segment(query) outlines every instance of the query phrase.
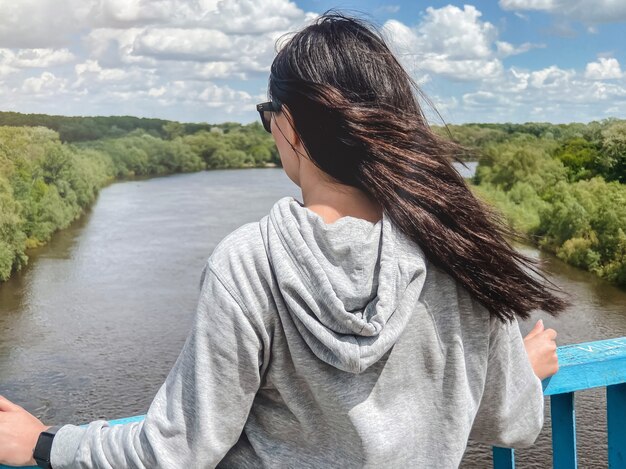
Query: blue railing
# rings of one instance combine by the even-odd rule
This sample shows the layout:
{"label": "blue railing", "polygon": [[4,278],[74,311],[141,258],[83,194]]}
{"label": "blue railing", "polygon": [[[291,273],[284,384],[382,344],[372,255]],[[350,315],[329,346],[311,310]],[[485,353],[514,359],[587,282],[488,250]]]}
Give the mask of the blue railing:
{"label": "blue railing", "polygon": [[[553,469],[573,469],[577,468],[574,392],[599,387],[606,387],[607,403],[608,461],[609,469],[626,469],[626,337],[614,339],[563,346],[558,348],[559,370],[557,374],[543,381],[544,396],[550,396],[551,404],[553,463]],[[493,448],[494,469],[514,469],[514,449],[503,448]]]}
{"label": "blue railing", "polygon": [[[553,469],[577,469],[574,395],[576,391],[599,387],[606,387],[607,402],[608,460],[610,469],[626,469],[626,337],[614,339],[569,345],[558,347],[557,353],[559,360],[559,372],[543,381],[544,396],[550,396],[551,407],[553,456]],[[494,469],[515,469],[514,449],[493,447]],[[108,422],[113,425],[142,420],[144,415],[114,420]],[[0,465],[0,469],[9,467]]]}

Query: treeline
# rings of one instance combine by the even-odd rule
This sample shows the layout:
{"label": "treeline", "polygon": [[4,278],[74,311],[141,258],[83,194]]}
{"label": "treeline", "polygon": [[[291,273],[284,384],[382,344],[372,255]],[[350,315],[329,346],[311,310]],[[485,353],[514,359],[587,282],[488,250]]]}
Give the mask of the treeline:
{"label": "treeline", "polygon": [[0,127],[0,281],[6,280],[12,273],[25,265],[28,259],[26,250],[46,243],[55,231],[66,227],[83,213],[94,201],[100,188],[113,180],[141,176],[161,175],[207,169],[253,167],[279,164],[280,160],[271,136],[257,123],[246,125],[231,123],[223,124],[188,134],[189,126],[167,121],[162,130],[164,137],[158,132],[149,132],[144,129],[134,129],[118,137],[109,137],[74,143],[62,143],[58,132],[44,127]]}
{"label": "treeline", "polygon": [[[259,123],[244,125],[236,123],[210,124],[187,124],[169,121],[128,117],[64,117],[0,112],[0,123],[16,125],[20,127],[0,127],[0,281],[27,263],[26,249],[45,244],[56,230],[66,227],[94,201],[100,188],[116,179],[209,169],[280,165],[280,159],[272,138]],[[599,122],[556,125],[544,123],[510,124],[468,124],[434,128],[442,135],[450,136],[468,149],[463,157],[480,161],[473,183],[477,192],[499,207],[513,226],[527,235],[529,241],[574,265],[587,269],[621,285],[626,283],[626,121],[611,119]]]}
{"label": "treeline", "polygon": [[451,127],[452,136],[459,142],[472,148],[479,162],[473,182],[478,194],[497,206],[515,228],[526,235],[534,244],[555,254],[564,261],[592,272],[622,286],[626,286],[626,171],[626,121],[611,119],[587,124],[552,125],[548,124],[476,124]]}
{"label": "treeline", "polygon": [[120,137],[136,130],[141,130],[155,137],[166,138],[170,137],[171,131],[190,134],[203,130],[211,130],[214,126],[228,131],[233,127],[241,126],[237,123],[229,123],[214,125],[203,123],[180,123],[161,119],[147,118],[140,118],[129,116],[108,116],[86,117],[58,116],[39,114],[26,114],[14,112],[0,112],[0,126],[34,127],[39,126],[45,127],[55,131],[59,134],[60,140],[65,143],[79,142],[99,139]]}
{"label": "treeline", "polygon": [[226,131],[216,126],[209,131],[203,130],[187,135],[182,129],[178,132],[170,131],[166,140],[138,130],[131,132],[120,138],[106,138],[72,145],[73,148],[94,150],[107,154],[112,160],[115,167],[115,179],[135,176],[158,175],[207,169],[215,169],[257,167],[280,164],[280,158],[271,136],[263,130],[259,122],[247,125],[229,126]]}

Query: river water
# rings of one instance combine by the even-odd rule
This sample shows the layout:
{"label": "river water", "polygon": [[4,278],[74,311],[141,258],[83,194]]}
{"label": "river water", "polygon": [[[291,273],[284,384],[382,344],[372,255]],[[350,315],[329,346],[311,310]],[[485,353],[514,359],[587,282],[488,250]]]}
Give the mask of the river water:
{"label": "river water", "polygon": [[[292,195],[301,200],[301,193],[280,168],[271,169],[220,170],[117,183],[102,190],[92,210],[69,228],[56,234],[48,245],[30,253],[29,266],[0,286],[0,392],[50,424],[75,423],[143,414],[174,363],[188,333],[198,297],[200,272],[217,242],[242,224],[260,219],[280,197]],[[540,317],[547,326],[558,329],[558,345],[626,336],[626,292],[531,248],[519,247],[527,253],[544,260],[551,279],[574,297],[574,307],[557,320],[540,313],[521,325],[524,335]],[[581,468],[606,467],[606,426],[604,390],[591,390],[576,394],[579,459]],[[542,468],[551,466],[549,400],[546,401],[546,424],[535,447],[517,451],[518,468]],[[462,468],[482,468],[491,466],[491,448],[470,443]]]}

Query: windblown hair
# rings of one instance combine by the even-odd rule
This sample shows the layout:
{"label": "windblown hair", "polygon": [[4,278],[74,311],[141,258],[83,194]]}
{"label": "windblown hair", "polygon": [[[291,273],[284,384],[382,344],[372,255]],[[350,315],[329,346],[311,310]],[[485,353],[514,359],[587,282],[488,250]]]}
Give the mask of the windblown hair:
{"label": "windblown hair", "polygon": [[430,128],[419,104],[418,96],[423,96],[417,85],[388,48],[381,33],[367,21],[330,9],[308,26],[293,35],[279,51],[272,64],[268,92],[272,100],[287,107],[291,116],[286,115],[302,142],[308,158],[335,182],[357,188],[379,203],[399,228],[420,246],[429,261],[449,274],[494,315],[504,322],[518,316],[525,320],[533,309],[541,309],[555,316],[570,303],[554,294],[560,290],[541,273],[540,262],[517,252],[506,240],[523,238],[505,223],[499,214],[477,199],[452,164],[464,150],[461,146],[436,135]]}

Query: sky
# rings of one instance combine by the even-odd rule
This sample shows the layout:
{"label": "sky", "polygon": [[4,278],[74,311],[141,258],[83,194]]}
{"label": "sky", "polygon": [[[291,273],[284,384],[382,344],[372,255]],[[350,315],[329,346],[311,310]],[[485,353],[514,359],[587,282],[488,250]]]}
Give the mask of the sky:
{"label": "sky", "polygon": [[251,122],[258,119],[255,104],[266,100],[270,65],[282,41],[332,7],[366,18],[380,29],[387,43],[433,105],[423,104],[432,123],[505,122],[587,122],[611,117],[626,118],[626,0],[502,0],[459,2],[419,1],[227,0],[0,0],[0,110],[61,115],[128,115],[169,119],[184,122]]}

